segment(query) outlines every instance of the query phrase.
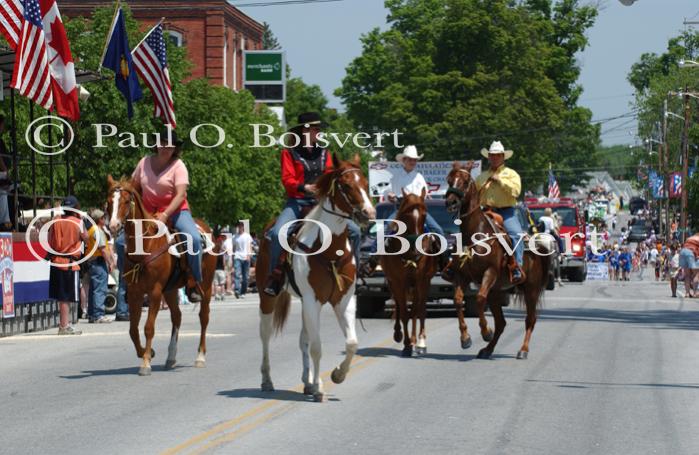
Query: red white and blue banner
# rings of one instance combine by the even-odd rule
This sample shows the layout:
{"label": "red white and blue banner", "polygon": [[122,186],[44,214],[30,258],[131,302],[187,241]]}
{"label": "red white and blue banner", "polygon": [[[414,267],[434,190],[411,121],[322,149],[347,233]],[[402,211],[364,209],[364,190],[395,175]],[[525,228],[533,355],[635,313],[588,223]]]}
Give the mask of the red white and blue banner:
{"label": "red white and blue banner", "polygon": [[[14,296],[15,304],[21,304],[48,300],[50,266],[48,261],[38,259],[30,252],[28,244],[23,241],[18,241],[13,244],[14,272]],[[39,258],[46,257],[46,252],[39,242],[32,242],[31,245]]]}
{"label": "red white and blue banner", "polygon": [[670,198],[680,198],[682,191],[682,174],[678,172],[670,174],[670,181],[669,194]]}
{"label": "red white and blue banner", "polygon": [[2,301],[2,318],[13,318],[15,314],[14,283],[13,250],[12,233],[0,233],[0,282]]}

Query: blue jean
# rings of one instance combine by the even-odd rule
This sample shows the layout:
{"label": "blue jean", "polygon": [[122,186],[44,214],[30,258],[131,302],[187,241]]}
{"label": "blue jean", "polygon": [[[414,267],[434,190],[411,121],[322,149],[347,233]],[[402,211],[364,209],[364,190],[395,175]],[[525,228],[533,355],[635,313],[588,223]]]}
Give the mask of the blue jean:
{"label": "blue jean", "polygon": [[521,234],[524,234],[521,225],[513,207],[508,207],[504,208],[495,208],[494,211],[503,217],[504,227],[508,235],[511,237],[513,245],[516,245],[514,252],[515,259],[520,266],[523,265],[524,244],[522,239],[520,242]]}
{"label": "blue jean", "polygon": [[[187,253],[188,264],[193,277],[197,283],[202,283],[202,271],[201,260],[202,254],[201,235],[196,224],[193,219],[189,210],[183,210],[174,214],[170,218],[176,230],[189,235],[192,241],[191,248],[196,254],[191,254]],[[189,250],[189,246],[186,248]]]}
{"label": "blue jean", "polygon": [[248,281],[249,275],[250,261],[236,258],[234,261],[234,289],[236,293],[240,295],[244,295],[248,288]]}
{"label": "blue jean", "polygon": [[[443,228],[437,222],[430,213],[426,214],[425,224],[430,232],[436,234],[443,236],[445,235]],[[394,220],[397,214],[397,210],[395,210],[389,215],[388,219]]]}
{"label": "blue jean", "polygon": [[125,242],[123,230],[115,240],[115,246],[117,254],[117,267],[119,271],[119,280],[117,294],[117,300],[116,317],[129,317],[129,309],[126,300],[126,279],[123,278],[124,265],[125,259]]}
{"label": "blue jean", "polygon": [[108,269],[104,258],[98,257],[90,262],[89,274],[90,280],[90,289],[88,299],[88,319],[98,319],[105,315],[105,307],[104,303],[106,298],[108,287]]}
{"label": "blue jean", "polygon": [[[283,225],[300,218],[301,210],[305,207],[315,205],[316,201],[313,199],[299,199],[289,198],[286,203],[284,208],[278,217],[274,225],[268,232],[266,236],[271,241],[269,272],[271,272],[277,264],[282,252],[282,247],[279,238],[279,233]],[[347,228],[349,241],[355,257],[355,264],[359,264],[359,253],[361,238],[361,232],[359,226],[349,219]]]}

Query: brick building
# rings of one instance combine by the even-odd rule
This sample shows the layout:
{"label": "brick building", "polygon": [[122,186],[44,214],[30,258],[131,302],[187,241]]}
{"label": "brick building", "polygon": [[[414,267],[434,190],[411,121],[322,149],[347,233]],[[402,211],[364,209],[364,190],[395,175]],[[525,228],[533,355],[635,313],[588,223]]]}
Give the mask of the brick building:
{"label": "brick building", "polygon": [[[224,0],[128,0],[127,3],[135,19],[151,26],[164,17],[164,29],[170,33],[170,38],[177,46],[186,46],[188,57],[193,64],[192,78],[207,77],[215,84],[226,86],[238,92],[242,86],[242,50],[257,50],[262,49],[263,26]],[[59,4],[62,16],[75,17],[80,16],[89,17],[96,7],[113,6],[113,0],[100,1],[88,0],[62,0]]]}

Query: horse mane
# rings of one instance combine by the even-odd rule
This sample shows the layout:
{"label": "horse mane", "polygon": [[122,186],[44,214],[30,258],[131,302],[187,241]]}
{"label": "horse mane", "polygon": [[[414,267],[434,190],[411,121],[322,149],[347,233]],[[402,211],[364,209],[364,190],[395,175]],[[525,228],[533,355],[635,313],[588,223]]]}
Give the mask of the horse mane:
{"label": "horse mane", "polygon": [[327,197],[331,191],[334,184],[334,179],[345,171],[351,169],[360,169],[360,168],[347,161],[339,161],[340,165],[328,173],[325,173],[316,180],[316,185],[318,189],[318,198],[321,199]]}

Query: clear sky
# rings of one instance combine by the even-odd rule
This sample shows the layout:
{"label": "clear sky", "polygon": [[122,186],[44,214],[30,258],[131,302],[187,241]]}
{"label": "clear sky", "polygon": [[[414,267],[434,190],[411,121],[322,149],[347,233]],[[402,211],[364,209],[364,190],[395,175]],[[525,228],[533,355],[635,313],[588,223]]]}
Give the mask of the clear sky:
{"label": "clear sky", "polygon": [[[628,113],[631,109],[633,89],[625,79],[631,66],[644,52],[664,52],[669,38],[675,36],[684,28],[683,19],[694,17],[699,22],[699,0],[639,0],[631,6],[624,6],[617,0],[601,0],[603,7],[594,26],[588,33],[590,45],[579,57],[582,70],[580,82],[585,90],[580,103],[593,110],[593,119],[605,119]],[[383,0],[343,0],[338,2],[247,7],[241,9],[256,20],[270,23],[273,31],[286,51],[293,75],[300,76],[308,83],[320,85],[333,107],[342,108],[340,100],[331,94],[340,86],[346,67],[352,59],[361,53],[360,35],[376,27],[385,28],[387,12],[383,6]],[[630,117],[603,124],[603,140],[605,144],[631,144],[635,142],[635,123]],[[258,3],[264,0],[235,0],[233,4]]]}

